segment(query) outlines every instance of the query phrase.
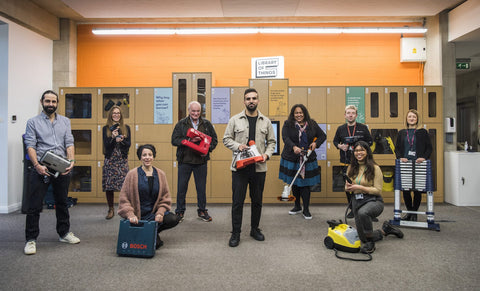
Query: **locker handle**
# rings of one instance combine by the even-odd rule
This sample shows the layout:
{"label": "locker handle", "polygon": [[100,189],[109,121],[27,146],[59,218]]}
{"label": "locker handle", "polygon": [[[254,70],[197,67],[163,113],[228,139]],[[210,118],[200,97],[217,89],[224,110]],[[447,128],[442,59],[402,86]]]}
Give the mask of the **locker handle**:
{"label": "locker handle", "polygon": [[462,182],[462,185],[466,184],[465,183],[465,178],[463,177],[461,178]]}

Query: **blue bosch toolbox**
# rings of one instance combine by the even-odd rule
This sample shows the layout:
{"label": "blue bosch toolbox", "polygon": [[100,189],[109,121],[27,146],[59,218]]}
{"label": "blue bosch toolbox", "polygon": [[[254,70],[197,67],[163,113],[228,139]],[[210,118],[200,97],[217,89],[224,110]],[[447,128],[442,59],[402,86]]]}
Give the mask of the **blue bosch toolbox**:
{"label": "blue bosch toolbox", "polygon": [[117,246],[117,255],[122,256],[145,257],[149,258],[155,256],[155,249],[157,229],[157,222],[140,220],[138,224],[132,224],[126,219],[122,219],[120,223]]}

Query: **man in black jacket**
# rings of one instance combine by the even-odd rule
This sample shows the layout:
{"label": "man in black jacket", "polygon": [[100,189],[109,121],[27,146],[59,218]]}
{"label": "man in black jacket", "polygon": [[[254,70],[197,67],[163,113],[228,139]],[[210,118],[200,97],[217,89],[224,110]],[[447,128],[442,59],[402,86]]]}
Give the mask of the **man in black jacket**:
{"label": "man in black jacket", "polygon": [[[172,134],[171,141],[172,145],[177,147],[176,155],[178,163],[178,175],[177,200],[175,213],[177,214],[179,221],[183,221],[186,208],[185,203],[185,199],[188,188],[189,180],[193,171],[197,194],[198,217],[204,221],[212,221],[212,217],[208,213],[206,206],[206,189],[207,167],[207,162],[210,158],[209,153],[214,150],[217,144],[217,136],[213,125],[206,119],[201,117],[201,107],[200,103],[196,101],[192,101],[188,106],[189,115],[181,120],[177,123]],[[211,137],[212,138],[209,151],[205,156],[187,146],[182,144],[182,140],[188,140],[187,132],[191,127]],[[189,141],[195,142],[199,141],[201,137],[195,137]]]}
{"label": "man in black jacket", "polygon": [[[353,105],[348,105],[345,109],[345,115],[346,123],[338,127],[334,138],[333,142],[336,148],[340,150],[340,161],[344,166],[344,173],[350,163],[353,152],[353,148],[354,144],[358,141],[363,141],[367,142],[370,147],[373,141],[370,133],[368,127],[364,124],[356,122],[357,115],[357,107]],[[349,218],[354,218],[353,213],[354,212],[350,211],[347,216]],[[350,205],[350,194],[346,192],[347,199]]]}

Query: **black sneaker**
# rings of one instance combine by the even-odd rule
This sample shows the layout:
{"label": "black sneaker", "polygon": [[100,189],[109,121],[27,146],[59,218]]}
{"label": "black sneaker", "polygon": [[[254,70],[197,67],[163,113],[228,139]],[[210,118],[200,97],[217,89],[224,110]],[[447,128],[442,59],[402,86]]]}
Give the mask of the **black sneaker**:
{"label": "black sneaker", "polygon": [[212,217],[209,215],[207,210],[203,211],[198,211],[198,215],[199,219],[204,220],[202,221],[208,222],[212,221]]}
{"label": "black sneaker", "polygon": [[310,213],[308,209],[304,209],[303,214],[303,215],[306,220],[310,220],[312,219],[312,215]]}
{"label": "black sneaker", "polygon": [[302,212],[302,208],[300,207],[296,207],[296,206],[290,210],[289,213],[291,215],[293,215],[298,214]]}
{"label": "black sneaker", "polygon": [[252,228],[250,234],[250,236],[254,238],[255,240],[260,241],[264,241],[265,239],[264,235],[262,234],[260,229],[258,228]]}
{"label": "black sneaker", "polygon": [[386,236],[390,234],[392,234],[398,237],[399,238],[403,238],[404,235],[402,231],[398,229],[393,227],[388,221],[386,221],[383,223],[382,230],[384,231],[385,235]]}
{"label": "black sneaker", "polygon": [[178,222],[179,223],[183,221],[184,219],[184,213],[183,211],[181,212],[177,212],[176,214]]}
{"label": "black sneaker", "polygon": [[374,252],[375,250],[375,243],[371,241],[367,241],[369,242],[362,243],[360,250],[361,253],[369,254]]}
{"label": "black sneaker", "polygon": [[155,249],[158,249],[163,246],[164,243],[160,238],[159,234],[157,234],[156,243]]}
{"label": "black sneaker", "polygon": [[401,217],[401,220],[408,221],[409,221],[411,220],[411,216],[413,216],[409,213],[406,214]]}
{"label": "black sneaker", "polygon": [[232,247],[237,247],[239,245],[240,239],[240,233],[235,233],[233,231],[231,237],[229,241],[229,246]]}

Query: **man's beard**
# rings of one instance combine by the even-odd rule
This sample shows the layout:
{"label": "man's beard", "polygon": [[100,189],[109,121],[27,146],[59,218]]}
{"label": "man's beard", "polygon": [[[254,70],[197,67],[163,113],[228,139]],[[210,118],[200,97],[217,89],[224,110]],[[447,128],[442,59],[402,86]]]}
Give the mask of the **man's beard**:
{"label": "man's beard", "polygon": [[248,104],[250,105],[247,105],[246,109],[250,112],[252,113],[256,111],[254,110],[256,110],[258,105],[255,104],[253,108],[249,106],[252,104]]}
{"label": "man's beard", "polygon": [[53,114],[56,110],[57,108],[54,106],[43,106],[43,109],[46,114],[49,115]]}

